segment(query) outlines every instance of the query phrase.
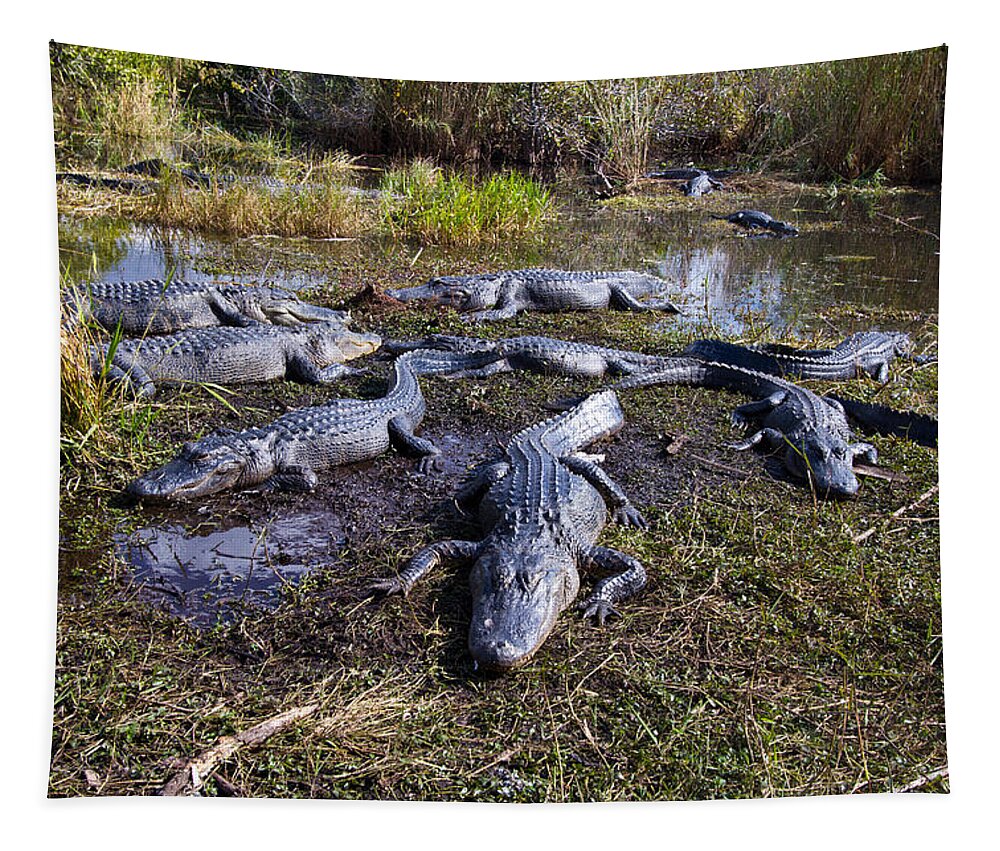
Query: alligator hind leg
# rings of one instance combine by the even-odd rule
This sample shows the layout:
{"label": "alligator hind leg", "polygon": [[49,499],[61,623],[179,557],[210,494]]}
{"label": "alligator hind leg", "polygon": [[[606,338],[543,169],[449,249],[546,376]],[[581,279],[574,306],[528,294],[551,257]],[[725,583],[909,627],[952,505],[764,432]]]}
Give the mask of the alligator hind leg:
{"label": "alligator hind leg", "polygon": [[584,558],[588,563],[604,569],[618,572],[599,581],[590,595],[577,606],[582,611],[585,618],[595,617],[599,625],[603,625],[608,615],[615,613],[615,605],[639,592],[646,585],[646,572],[642,564],[632,557],[613,549],[598,546],[594,546],[584,553]]}
{"label": "alligator hind leg", "polygon": [[415,435],[407,418],[402,416],[396,416],[389,421],[387,425],[388,433],[392,446],[402,453],[410,456],[419,458],[418,468],[423,474],[440,467],[440,450],[430,441]]}
{"label": "alligator hind leg", "polygon": [[780,405],[787,396],[787,391],[780,390],[763,399],[742,405],[733,410],[731,418],[734,425],[745,426],[751,418],[763,416],[769,413]]}
{"label": "alligator hind leg", "polygon": [[304,465],[291,465],[280,469],[264,483],[264,489],[297,492],[312,492],[318,484],[318,477],[314,470]]}
{"label": "alligator hind leg", "polygon": [[561,461],[570,470],[586,479],[601,495],[605,502],[612,511],[612,515],[618,523],[643,529],[647,528],[647,523],[641,514],[632,504],[619,485],[595,462],[582,454],[573,454],[562,457]]}
{"label": "alligator hind leg", "polygon": [[667,299],[650,299],[644,302],[638,300],[622,286],[613,284],[610,288],[610,304],[620,309],[638,312],[643,312],[656,310],[669,312],[677,314],[681,313],[680,309]]}
{"label": "alligator hind leg", "polygon": [[[137,396],[148,398],[153,396],[156,391],[156,387],[150,375],[135,362],[125,367],[112,363],[104,374],[107,380],[116,383],[124,383],[130,386]],[[103,365],[99,364],[94,368],[95,378],[100,376],[103,371]]]}
{"label": "alligator hind leg", "polygon": [[447,540],[432,544],[419,551],[395,577],[372,583],[369,587],[370,593],[387,595],[400,594],[406,596],[415,583],[430,570],[443,563],[465,564],[474,560],[479,551],[480,543],[461,540]]}

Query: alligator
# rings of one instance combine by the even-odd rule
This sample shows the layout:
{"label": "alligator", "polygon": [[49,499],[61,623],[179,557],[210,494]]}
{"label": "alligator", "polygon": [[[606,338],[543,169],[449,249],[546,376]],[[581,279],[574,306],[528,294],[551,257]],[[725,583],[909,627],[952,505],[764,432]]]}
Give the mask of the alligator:
{"label": "alligator", "polygon": [[108,189],[133,194],[151,194],[155,188],[155,183],[150,181],[110,177],[102,175],[90,175],[79,173],[56,172],[56,180],[76,185]]}
{"label": "alligator", "polygon": [[349,314],[305,303],[293,292],[273,287],[179,281],[146,280],[121,282],[94,282],[86,289],[76,289],[69,293],[70,308],[79,316],[87,316],[112,332],[119,327],[124,335],[165,334],[185,329],[227,325],[246,326],[255,321],[291,326],[303,322],[347,322]]}
{"label": "alligator", "polygon": [[644,177],[649,178],[685,181],[682,190],[686,196],[696,197],[708,194],[714,190],[724,190],[724,185],[720,179],[735,173],[735,170],[708,170],[691,167],[682,167],[644,173]]}
{"label": "alligator", "polygon": [[427,374],[444,374],[468,361],[469,356],[417,350],[396,357],[386,396],[375,399],[336,398],[324,404],[291,411],[267,425],[240,431],[220,429],[198,440],[185,444],[179,454],[165,465],[133,481],[126,490],[131,496],[148,501],[185,501],[233,488],[244,489],[261,484],[267,490],[312,491],[318,483],[317,470],[374,458],[391,448],[419,459],[418,468],[423,474],[438,468],[440,451],[432,442],[413,434],[423,417],[426,405],[416,376]]}
{"label": "alligator", "polygon": [[796,236],[800,233],[796,228],[784,222],[776,220],[768,214],[760,211],[752,210],[741,210],[725,216],[711,214],[712,218],[726,221],[750,232],[759,229],[773,234],[777,237]]}
{"label": "alligator", "polygon": [[747,439],[731,447],[742,451],[761,443],[773,449],[784,448],[783,462],[790,474],[810,482],[816,493],[822,496],[852,496],[860,487],[852,468],[855,456],[870,464],[876,464],[877,452],[871,444],[853,441],[842,404],[827,397],[821,397],[780,377],[731,365],[685,357],[665,358],[662,369],[642,372],[621,380],[613,386],[618,390],[659,384],[690,385],[726,389],[750,395],[756,401],[737,407],[732,416],[734,425],[745,426],[754,418],[760,418],[762,427]]}
{"label": "alligator", "polygon": [[417,348],[434,349],[466,354],[494,353],[497,359],[483,366],[459,370],[449,374],[449,378],[483,377],[497,373],[518,370],[586,378],[599,378],[611,375],[622,376],[660,367],[666,362],[662,357],[582,343],[538,336],[525,336],[493,340],[435,334],[413,341],[385,341],[384,348],[392,353]]}
{"label": "alligator", "polygon": [[92,348],[92,365],[96,374],[106,374],[113,380],[128,382],[142,396],[152,396],[157,388],[154,382],[209,382],[219,384],[268,381],[288,377],[315,384],[328,383],[360,371],[345,366],[344,362],[375,351],[382,342],[377,335],[349,330],[342,322],[325,322],[286,327],[257,323],[244,327],[220,327],[189,329],[172,334],[119,340],[116,345],[106,344]]}
{"label": "alligator", "polygon": [[686,196],[697,197],[711,193],[714,190],[721,190],[725,188],[722,182],[712,177],[707,172],[700,172],[684,184],[683,191]]}
{"label": "alligator", "polygon": [[546,269],[529,269],[464,276],[445,276],[433,278],[425,285],[387,291],[389,295],[401,301],[422,300],[449,305],[460,311],[470,312],[467,318],[475,321],[509,319],[524,309],[549,312],[568,310],[591,310],[611,307],[635,311],[659,310],[680,314],[680,309],[664,298],[651,298],[646,301],[638,301],[642,297],[661,294],[666,282],[657,277],[632,271],[580,272]]}
{"label": "alligator", "polygon": [[938,422],[935,418],[914,412],[900,411],[882,405],[862,402],[830,394],[828,398],[840,404],[849,418],[861,426],[864,430],[879,434],[894,435],[909,439],[921,445],[933,448],[938,447]]}
{"label": "alligator", "polygon": [[[785,447],[784,464],[791,475],[811,481],[817,492],[823,495],[853,495],[860,487],[851,467],[856,456],[874,465],[878,454],[872,445],[853,441],[843,408],[837,402],[821,397],[776,375],[692,357],[656,356],[542,337],[523,337],[492,341],[433,335],[418,342],[458,353],[494,354],[498,360],[456,369],[451,377],[479,377],[516,368],[582,377],[601,377],[612,372],[627,375],[612,386],[616,391],[658,384],[682,384],[734,390],[752,396],[756,401],[737,408],[733,415],[734,424],[744,425],[753,417],[762,417],[762,428],[746,440],[732,447],[745,450],[761,442],[773,448]],[[556,408],[579,403],[578,398],[554,402]],[[388,342],[389,350],[413,344]]]}
{"label": "alligator", "polygon": [[615,393],[605,391],[592,395],[571,410],[524,429],[509,441],[500,459],[481,467],[456,496],[455,503],[463,511],[476,510],[485,535],[481,541],[447,540],[428,545],[409,560],[397,576],[371,585],[374,593],[406,595],[420,578],[441,562],[471,564],[470,581],[473,603],[468,645],[477,670],[501,673],[525,664],[541,646],[554,627],[558,614],[571,605],[580,587],[580,569],[594,566],[614,573],[598,582],[578,608],[602,625],[618,603],[642,590],[646,581],[645,569],[636,559],[616,550],[595,545],[610,510],[615,521],[643,529],[646,521],[598,463],[603,458],[579,450],[618,431],[625,420]]}
{"label": "alligator", "polygon": [[681,354],[705,360],[725,363],[760,372],[811,379],[837,380],[854,378],[866,374],[884,384],[889,380],[889,365],[896,356],[922,363],[927,359],[913,354],[913,343],[906,332],[861,331],[852,335],[831,349],[803,350],[776,344],[748,347],[713,339],[695,341],[685,348]]}

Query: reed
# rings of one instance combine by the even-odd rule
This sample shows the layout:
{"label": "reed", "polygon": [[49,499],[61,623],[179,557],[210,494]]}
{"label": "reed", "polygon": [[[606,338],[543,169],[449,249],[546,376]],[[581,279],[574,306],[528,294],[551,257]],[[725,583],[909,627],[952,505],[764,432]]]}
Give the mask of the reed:
{"label": "reed", "polygon": [[383,223],[388,233],[397,238],[411,238],[439,244],[470,245],[486,240],[522,236],[539,229],[551,202],[551,195],[541,184],[516,172],[502,172],[480,182],[459,173],[442,171],[425,159],[415,159],[408,165],[388,171],[381,182],[384,195],[382,207]]}
{"label": "reed", "polygon": [[227,186],[191,187],[175,172],[168,173],[160,182],[155,192],[138,207],[137,218],[162,225],[187,228],[212,233],[240,236],[259,235],[300,236],[316,238],[353,237],[363,232],[372,216],[364,201],[348,194],[341,180],[332,172],[321,168],[308,183],[290,184],[275,189],[249,182]]}

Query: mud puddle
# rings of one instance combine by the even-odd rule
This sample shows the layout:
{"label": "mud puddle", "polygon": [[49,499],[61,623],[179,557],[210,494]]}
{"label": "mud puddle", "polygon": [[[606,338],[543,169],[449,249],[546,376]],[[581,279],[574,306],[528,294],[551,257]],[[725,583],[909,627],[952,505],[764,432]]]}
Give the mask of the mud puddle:
{"label": "mud puddle", "polygon": [[313,509],[275,517],[263,523],[227,525],[206,532],[188,531],[182,523],[169,523],[141,528],[129,536],[117,536],[115,543],[116,554],[133,568],[132,583],[140,598],[199,626],[211,626],[244,606],[270,608],[278,603],[283,586],[295,585],[317,565],[330,563],[347,542],[335,511]]}

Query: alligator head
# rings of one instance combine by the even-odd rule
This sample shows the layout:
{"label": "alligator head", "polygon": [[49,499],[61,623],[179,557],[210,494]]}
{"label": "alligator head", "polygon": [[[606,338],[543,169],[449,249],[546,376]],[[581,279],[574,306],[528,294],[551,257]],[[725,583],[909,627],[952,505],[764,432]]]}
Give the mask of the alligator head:
{"label": "alligator head", "polygon": [[140,499],[151,501],[181,501],[214,493],[233,487],[251,466],[250,454],[242,441],[233,440],[231,436],[216,434],[185,444],[177,457],[166,464],[132,482],[126,489],[129,494]]}
{"label": "alligator head", "polygon": [[499,276],[492,278],[484,276],[477,278],[474,286],[460,277],[445,276],[432,279],[423,285],[413,287],[386,290],[390,296],[401,301],[421,300],[452,307],[459,311],[481,310],[491,308],[496,304],[502,280]]}
{"label": "alligator head", "polygon": [[542,545],[535,539],[500,551],[491,547],[479,556],[471,570],[470,583],[474,603],[469,635],[469,648],[477,668],[498,674],[525,664],[542,645],[554,626],[559,613],[573,601],[579,588],[579,578],[574,558],[566,551]]}
{"label": "alligator head", "polygon": [[375,352],[382,343],[381,336],[371,333],[347,330],[340,322],[308,327],[306,330],[309,350],[314,354],[318,364],[326,366],[347,361]]}
{"label": "alligator head", "polygon": [[342,324],[350,320],[349,314],[343,311],[338,311],[304,302],[294,293],[280,288],[264,287],[233,287],[227,293],[227,297],[233,300],[244,314],[255,320],[285,326],[291,326],[306,322],[338,322]]}
{"label": "alligator head", "polygon": [[809,431],[797,441],[789,440],[784,459],[785,466],[792,474],[810,482],[817,494],[826,497],[855,495],[859,488],[859,482],[853,471],[854,453],[845,441],[835,436]]}

